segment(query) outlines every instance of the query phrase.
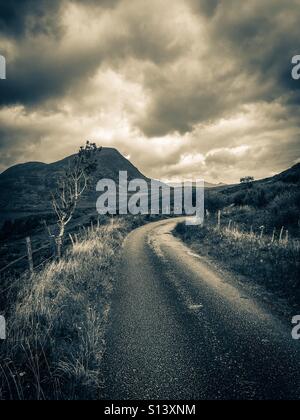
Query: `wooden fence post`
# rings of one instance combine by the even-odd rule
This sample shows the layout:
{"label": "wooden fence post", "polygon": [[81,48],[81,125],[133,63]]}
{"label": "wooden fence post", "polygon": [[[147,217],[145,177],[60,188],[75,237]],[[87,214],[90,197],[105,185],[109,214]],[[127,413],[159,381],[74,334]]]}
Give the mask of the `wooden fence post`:
{"label": "wooden fence post", "polygon": [[221,210],[219,210],[218,213],[218,229],[222,228],[221,227]]}
{"label": "wooden fence post", "polygon": [[276,232],[276,228],[274,228],[273,231],[271,243],[274,243],[275,239]]}
{"label": "wooden fence post", "polygon": [[30,274],[33,275],[34,271],[33,260],[32,249],[30,237],[27,237],[26,240],[27,251],[28,257],[29,266]]}
{"label": "wooden fence post", "polygon": [[279,242],[283,242],[282,241],[284,230],[284,225],[281,229],[280,233]]}
{"label": "wooden fence post", "polygon": [[62,248],[63,242],[61,237],[57,237],[55,243],[56,241],[56,255],[58,260],[60,260],[62,256]]}
{"label": "wooden fence post", "polygon": [[263,226],[259,229],[261,229],[260,239],[263,239],[264,232],[265,228],[265,226]]}

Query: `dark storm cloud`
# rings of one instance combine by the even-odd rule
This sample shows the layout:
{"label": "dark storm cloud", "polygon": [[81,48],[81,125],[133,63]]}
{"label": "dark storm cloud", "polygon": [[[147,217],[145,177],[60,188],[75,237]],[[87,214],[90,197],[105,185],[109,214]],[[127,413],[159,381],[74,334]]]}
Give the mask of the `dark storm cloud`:
{"label": "dark storm cloud", "polygon": [[213,120],[224,113],[224,98],[220,98],[215,89],[207,89],[204,85],[198,88],[192,83],[190,86],[184,89],[179,89],[177,85],[168,87],[161,85],[160,89],[154,90],[150,107],[147,110],[147,114],[143,119],[139,120],[139,125],[145,134],[149,136],[163,136],[168,133],[177,131],[182,134],[192,131],[194,125],[203,121],[209,121],[213,116]]}
{"label": "dark storm cloud", "polygon": [[298,24],[300,16],[299,0],[291,0],[288,4],[275,0],[268,0],[262,1],[254,0],[250,3],[241,5],[237,0],[220,1],[218,12],[210,26],[212,40],[216,46],[223,47],[236,61],[239,66],[244,66],[248,73],[260,75],[264,81],[273,79],[273,88],[275,88],[275,95],[279,93],[281,88],[289,86],[293,89],[300,88],[291,80],[291,58],[299,52],[299,46],[300,28]]}
{"label": "dark storm cloud", "polygon": [[195,11],[199,13],[204,14],[209,17],[212,17],[216,11],[218,5],[221,0],[188,0]]}
{"label": "dark storm cloud", "polygon": [[38,147],[43,134],[38,126],[33,127],[32,125],[28,124],[18,126],[11,121],[7,121],[3,116],[0,120],[0,154],[1,158],[0,165],[0,171],[4,168],[8,167],[15,163],[17,158],[18,161],[26,160],[26,157],[32,149]]}
{"label": "dark storm cloud", "polygon": [[72,0],[75,2],[79,4],[86,5],[92,5],[101,8],[110,9],[114,9],[121,1],[125,1],[123,0]]}
{"label": "dark storm cloud", "polygon": [[[299,53],[300,21],[299,0],[253,0],[249,1],[233,0],[22,0],[0,1],[0,51],[7,59],[7,80],[0,82],[0,125],[1,169],[16,160],[43,159],[45,147],[49,151],[48,160],[72,153],[85,136],[96,138],[108,145],[113,144],[126,154],[137,157],[136,164],[154,177],[198,172],[201,162],[211,176],[226,171],[226,165],[231,167],[228,183],[239,178],[239,164],[250,169],[260,166],[259,176],[267,176],[272,168],[280,169],[299,157],[299,121],[292,116],[299,115],[300,84],[291,79],[291,57]],[[265,166],[267,153],[271,158]]]}
{"label": "dark storm cloud", "polygon": [[[5,51],[0,42],[1,53],[5,55],[7,62],[7,70],[8,76],[6,82],[0,86],[0,105],[22,104],[29,105],[37,105],[42,101],[52,97],[63,97],[69,87],[79,79],[90,76],[99,64],[99,57],[94,49],[86,50],[79,45],[77,50],[59,49],[59,45],[64,45],[64,29],[60,20],[63,9],[69,2],[65,0],[14,0],[10,1],[0,0],[0,34],[15,43],[15,51]],[[113,8],[121,0],[84,0],[73,0],[73,3],[109,8]]]}
{"label": "dark storm cloud", "polygon": [[13,37],[23,37],[27,32],[38,33],[50,33],[58,30],[57,20],[56,18],[61,2],[58,0],[8,0],[0,0],[0,34],[4,34]]}
{"label": "dark storm cloud", "polygon": [[[77,51],[69,47],[57,49],[58,45],[64,45],[64,30],[60,19],[62,11],[70,2],[66,0],[13,0],[9,2],[1,0],[0,33],[13,37],[22,37],[17,46],[17,53],[12,57],[7,53],[9,77],[6,84],[1,86],[0,105],[19,103],[33,105],[52,97],[64,96],[73,85],[92,75],[102,63],[120,69],[129,57],[153,63],[156,67],[144,75],[144,84],[149,96],[149,106],[145,115],[135,120],[147,135],[162,135],[177,131],[184,133],[192,130],[195,124],[213,120],[223,114],[227,114],[236,106],[251,100],[275,100],[288,90],[299,90],[299,86],[292,82],[290,75],[290,59],[297,52],[300,36],[300,28],[297,24],[300,12],[296,1],[291,0],[288,11],[283,1],[271,0],[242,3],[238,0],[188,0],[195,18],[199,17],[198,25],[205,28],[206,40],[197,39],[197,34],[186,38],[185,32],[180,33],[167,14],[155,12],[145,7],[146,3],[136,3],[133,11],[120,0],[74,0],[70,3],[94,10],[94,18],[102,17],[101,9],[114,10],[123,6],[121,17],[116,13],[116,22],[105,42],[88,46],[79,44]],[[198,73],[189,75],[190,51],[194,47],[193,60],[202,65]],[[186,68],[174,73],[173,62],[181,57],[186,59]],[[32,32],[48,34],[36,43],[32,37]],[[244,74],[243,86],[239,90],[233,85]],[[293,95],[293,101],[297,103],[299,95]],[[204,45],[208,51],[199,52]],[[226,71],[229,61],[231,66]]]}
{"label": "dark storm cloud", "polygon": [[[59,23],[59,11],[67,4],[68,0],[0,0],[0,33],[13,37],[22,37],[29,33],[38,33],[53,34],[59,32],[61,29]],[[103,8],[113,9],[122,0],[71,0],[75,3]]]}
{"label": "dark storm cloud", "polygon": [[[210,1],[191,1],[192,9],[199,20],[199,25],[205,26],[209,51],[209,55],[199,54],[199,63],[204,63],[206,69],[187,81],[186,70],[179,76],[162,83],[157,88],[152,84],[152,99],[146,114],[140,122],[140,126],[147,135],[163,135],[177,130],[182,134],[193,129],[195,124],[220,118],[220,112],[224,116],[236,109],[239,104],[258,101],[272,102],[289,95],[297,102],[300,96],[292,91],[299,91],[299,85],[291,79],[291,59],[299,50],[300,28],[300,9],[298,1],[285,2],[274,0],[243,2],[239,0]],[[236,89],[238,79],[244,79],[240,89]],[[165,69],[165,76],[171,75],[169,69]],[[189,62],[188,56],[186,63],[188,68]],[[185,86],[184,92],[182,86],[184,82]],[[161,73],[163,69],[157,69]],[[214,57],[218,58],[217,63]],[[213,74],[214,78],[209,77]]]}
{"label": "dark storm cloud", "polygon": [[8,76],[6,82],[2,84],[1,88],[0,105],[10,105],[19,103],[32,106],[53,97],[63,97],[70,86],[83,78],[88,77],[93,73],[99,64],[99,57],[83,50],[74,51],[68,55],[63,52],[60,53],[54,49],[54,45],[50,44],[45,53],[45,48],[37,48],[34,50],[23,51],[12,63],[7,57],[7,70]]}
{"label": "dark storm cloud", "polygon": [[[161,24],[160,16],[154,13],[148,19],[147,12],[134,13],[134,9],[125,8],[116,19],[117,23],[115,27],[109,27],[102,35],[101,30],[103,24],[101,19],[105,10],[113,13],[114,8],[121,4],[121,0],[72,0],[52,1],[44,0],[40,3],[35,0],[26,0],[21,9],[23,14],[17,13],[17,5],[16,1],[6,8],[2,16],[4,32],[10,35],[15,34],[15,51],[2,51],[7,58],[8,76],[6,83],[1,85],[0,105],[22,104],[32,106],[37,106],[46,99],[63,97],[70,88],[78,83],[82,83],[88,78],[92,77],[102,63],[117,68],[123,67],[124,61],[133,58],[143,61],[149,61],[159,65],[172,61],[182,54],[185,46],[180,40],[174,41],[168,27]],[[68,45],[67,29],[61,21],[62,6],[76,4],[81,7],[83,12],[90,11],[91,20],[99,19],[98,25],[99,35],[97,39],[92,37],[89,44],[78,41],[77,45]],[[46,31],[42,18],[54,23],[50,30],[45,34],[38,33],[38,24]],[[33,29],[32,25],[36,27],[34,35],[28,28]],[[69,22],[69,25],[76,27],[76,22]],[[22,33],[23,37],[19,40],[16,39]]]}

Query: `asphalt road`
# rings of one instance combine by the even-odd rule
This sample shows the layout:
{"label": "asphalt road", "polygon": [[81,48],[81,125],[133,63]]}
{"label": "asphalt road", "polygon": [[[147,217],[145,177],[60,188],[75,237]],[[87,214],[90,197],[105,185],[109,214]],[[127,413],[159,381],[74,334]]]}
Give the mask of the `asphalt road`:
{"label": "asphalt road", "polygon": [[111,309],[111,320],[107,336],[107,346],[103,361],[104,382],[104,398],[116,400],[133,399],[167,399],[171,400],[194,399],[300,399],[300,342],[292,340],[291,334],[292,326],[272,314],[234,279],[225,277],[200,257],[194,254],[180,241],[170,233],[177,222],[170,220],[148,225],[138,229],[130,234],[125,244],[120,274]]}

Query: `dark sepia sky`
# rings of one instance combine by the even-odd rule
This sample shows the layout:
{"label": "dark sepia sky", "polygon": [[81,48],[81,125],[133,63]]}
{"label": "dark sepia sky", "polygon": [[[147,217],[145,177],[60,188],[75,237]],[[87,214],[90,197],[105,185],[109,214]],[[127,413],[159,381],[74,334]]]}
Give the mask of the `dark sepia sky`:
{"label": "dark sepia sky", "polygon": [[242,176],[250,175],[261,178],[285,169],[300,161],[300,82],[291,78],[291,58],[300,52],[300,0],[63,0],[0,0],[0,53],[7,58],[7,81],[0,80],[0,171],[16,163],[35,160],[49,162],[54,161],[74,152],[87,139],[97,141],[99,145],[116,147],[148,176],[169,180],[177,180],[183,178],[202,177],[212,182],[235,182]]}

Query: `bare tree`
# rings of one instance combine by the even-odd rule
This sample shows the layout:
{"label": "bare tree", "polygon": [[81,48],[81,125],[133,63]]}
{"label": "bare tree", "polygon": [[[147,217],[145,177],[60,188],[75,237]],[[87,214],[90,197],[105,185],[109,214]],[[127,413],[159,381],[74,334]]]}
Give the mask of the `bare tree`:
{"label": "bare tree", "polygon": [[245,183],[247,184],[251,183],[255,180],[254,177],[250,176],[246,176],[248,177],[241,178],[240,181],[241,183]]}
{"label": "bare tree", "polygon": [[57,256],[59,259],[61,256],[61,249],[66,227],[71,220],[78,204],[80,198],[87,188],[92,174],[97,169],[97,155],[103,148],[97,148],[96,143],[91,143],[88,141],[85,146],[81,147],[78,153],[71,161],[68,168],[63,175],[59,178],[56,191],[51,194],[51,204],[57,218],[57,233],[53,235],[48,227],[48,234],[55,240]]}

